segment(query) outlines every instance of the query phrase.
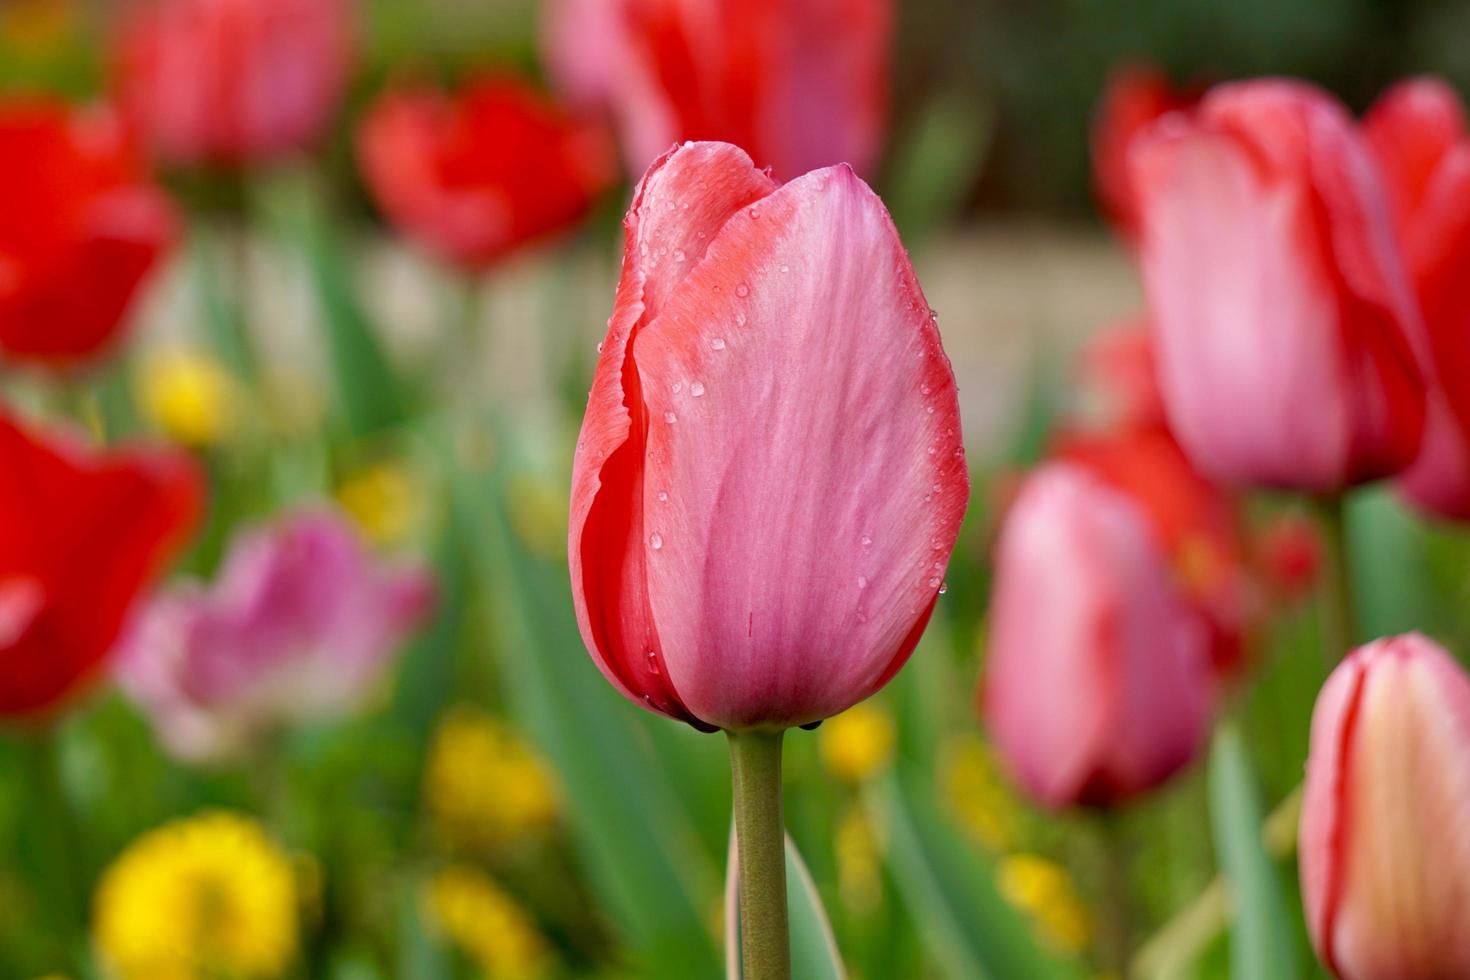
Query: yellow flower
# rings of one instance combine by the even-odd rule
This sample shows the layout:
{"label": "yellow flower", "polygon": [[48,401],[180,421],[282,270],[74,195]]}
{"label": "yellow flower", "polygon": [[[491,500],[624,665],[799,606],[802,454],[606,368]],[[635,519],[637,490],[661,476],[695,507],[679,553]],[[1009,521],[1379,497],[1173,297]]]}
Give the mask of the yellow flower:
{"label": "yellow flower", "polygon": [[517,902],[485,874],[467,867],[451,867],[436,874],[428,886],[426,900],[429,915],[447,937],[472,959],[486,977],[496,980],[519,980],[540,975],[547,969],[549,959],[548,948],[534,921]]}
{"label": "yellow flower", "polygon": [[872,820],[863,805],[859,802],[851,805],[838,824],[834,841],[834,846],[837,862],[840,893],[845,904],[858,915],[867,915],[873,912],[881,896],[882,868],[882,851]]}
{"label": "yellow flower", "polygon": [[1039,855],[1022,853],[1009,856],[1000,861],[997,874],[999,890],[1010,903],[1030,916],[1036,924],[1043,939],[1059,951],[1077,954],[1085,949],[1092,934],[1092,920],[1065,868]]}
{"label": "yellow flower", "polygon": [[226,812],[212,812],[159,827],[135,840],[104,873],[95,894],[94,935],[101,956],[119,980],[191,980],[218,977],[264,980],[280,976],[290,965],[298,949],[297,892],[291,859],[269,840],[257,822]]}
{"label": "yellow flower", "polygon": [[235,380],[218,361],[201,352],[180,347],[155,353],[145,360],[138,375],[136,387],[141,411],[151,423],[174,440],[193,447],[207,447],[219,444],[233,433],[239,419],[241,392]]}
{"label": "yellow flower", "polygon": [[982,845],[993,852],[1003,852],[1015,846],[1021,832],[1022,811],[988,744],[976,734],[966,733],[954,737],[942,747],[939,760],[940,785],[946,802],[963,827]]}
{"label": "yellow flower", "polygon": [[870,702],[863,702],[828,720],[820,730],[819,739],[820,752],[827,769],[838,778],[851,783],[859,783],[881,772],[891,761],[895,738],[893,722],[885,710]]}
{"label": "yellow flower", "polygon": [[451,711],[441,723],[427,762],[425,793],[428,809],[440,833],[453,844],[472,850],[492,851],[543,830],[555,821],[559,808],[559,793],[551,771],[537,754],[502,722],[474,709],[460,708]]}
{"label": "yellow flower", "polygon": [[419,523],[423,512],[420,488],[408,470],[394,463],[379,462],[352,473],[342,482],[337,491],[338,501],[371,542],[380,546],[390,546],[404,542]]}

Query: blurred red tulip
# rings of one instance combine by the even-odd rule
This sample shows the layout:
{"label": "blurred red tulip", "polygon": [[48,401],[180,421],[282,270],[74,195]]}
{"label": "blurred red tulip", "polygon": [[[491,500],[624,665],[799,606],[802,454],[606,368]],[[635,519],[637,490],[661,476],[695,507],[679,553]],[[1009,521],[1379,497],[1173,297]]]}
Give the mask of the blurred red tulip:
{"label": "blurred red tulip", "polygon": [[627,218],[623,274],[580,437],[574,467],[569,542],[572,588],[584,641],[608,680],[635,703],[707,728],[778,728],[814,722],[840,712],[881,688],[909,657],[932,611],[969,495],[955,384],[934,319],[886,209],[846,165],[817,171],[779,187],[738,148],[716,142],[678,146],[656,162],[641,182]]}
{"label": "blurred red tulip", "polygon": [[1275,519],[1262,530],[1255,540],[1256,562],[1261,575],[1270,590],[1276,596],[1289,602],[1305,597],[1316,584],[1322,567],[1322,546],[1316,525],[1302,514],[1287,514]]}
{"label": "blurred red tulip", "polygon": [[389,91],[369,111],[358,131],[358,158],[365,182],[385,214],[405,233],[444,260],[471,267],[483,266],[522,244],[566,228],[583,216],[616,176],[612,151],[601,129],[579,121],[520,81],[501,78],[478,81],[454,97],[419,89]]}
{"label": "blurred red tulip", "polygon": [[1194,759],[1209,727],[1214,687],[1208,624],[1173,578],[1165,545],[1146,511],[1136,500],[1073,462],[1052,462],[1032,473],[1006,520],[998,550],[986,669],[980,693],[980,708],[1005,765],[1029,794],[1048,806],[1116,804],[1156,786]]}
{"label": "blurred red tulip", "polygon": [[1063,437],[1057,448],[1056,458],[1082,466],[1094,477],[1126,495],[1148,523],[1163,551],[1172,581],[1202,616],[1210,634],[1210,660],[1223,677],[1238,668],[1244,655],[1244,639],[1252,612],[1253,592],[1239,527],[1230,494],[1201,475],[1167,431],[1155,428]]}
{"label": "blurred red tulip", "polygon": [[1190,109],[1198,102],[1196,91],[1176,89],[1165,74],[1150,66],[1137,65],[1121,69],[1110,77],[1094,115],[1091,127],[1091,146],[1094,189],[1099,203],[1119,234],[1130,243],[1137,239],[1140,223],[1136,193],[1129,170],[1129,154],[1134,138],[1157,120],[1170,112]]}
{"label": "blurred red tulip", "polygon": [[70,366],[102,352],[118,334],[139,285],[176,235],[175,215],[167,198],[145,179],[144,171],[113,114],[104,109],[73,109],[47,100],[0,101],[0,355],[56,367]]}
{"label": "blurred red tulip", "polygon": [[1087,403],[1084,407],[1089,415],[1088,424],[1104,431],[1118,431],[1126,429],[1167,429],[1167,422],[1159,387],[1151,337],[1145,317],[1124,321],[1105,330],[1090,343],[1084,352],[1080,382]]}
{"label": "blurred red tulip", "polygon": [[1370,643],[1354,652],[1338,667],[1320,693],[1314,714],[1300,831],[1301,881],[1309,931],[1322,962],[1341,980],[1437,980],[1470,976],[1470,852],[1465,814],[1470,811],[1470,772],[1466,750],[1470,742],[1470,679],[1448,653],[1425,637],[1411,634]]}
{"label": "blurred red tulip", "polygon": [[1415,459],[1424,426],[1425,393],[1414,346],[1421,331],[1418,310],[1393,237],[1385,192],[1366,146],[1344,109],[1327,94],[1303,84],[1269,80],[1218,87],[1193,114],[1167,116],[1136,144],[1131,155],[1142,220],[1140,248],[1164,400],[1172,429],[1201,470],[1223,482],[1329,492],[1398,472]]}
{"label": "blurred red tulip", "polygon": [[1430,364],[1429,410],[1425,437],[1416,462],[1401,479],[1400,487],[1411,501],[1424,510],[1460,520],[1470,520],[1470,287],[1470,140],[1460,99],[1448,85],[1433,79],[1421,78],[1404,82],[1387,91],[1366,116],[1363,129],[1385,175],[1404,254],[1423,314]]}
{"label": "blurred red tulip", "polygon": [[121,23],[115,46],[115,85],[121,105],[162,157],[175,164],[239,165],[264,162],[307,147],[324,132],[344,93],[352,61],[352,5],[349,0],[137,0]]}
{"label": "blurred red tulip", "polygon": [[139,450],[99,454],[83,452],[61,439],[41,437],[0,413],[0,717],[31,717],[49,714],[99,672],[136,597],[185,539],[199,514],[202,492],[200,477],[187,456]]}
{"label": "blurred red tulip", "polygon": [[640,172],[677,140],[723,140],[743,147],[760,166],[770,166],[781,180],[842,161],[867,174],[879,156],[888,96],[887,68],[893,17],[892,0],[555,0],[547,5],[547,58],[569,95],[608,107],[618,121],[630,170]]}

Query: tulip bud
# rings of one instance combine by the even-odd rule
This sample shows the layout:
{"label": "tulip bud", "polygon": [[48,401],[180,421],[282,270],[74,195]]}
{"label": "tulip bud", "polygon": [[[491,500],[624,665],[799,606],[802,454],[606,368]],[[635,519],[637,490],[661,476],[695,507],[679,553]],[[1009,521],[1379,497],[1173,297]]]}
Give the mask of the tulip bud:
{"label": "tulip bud", "polygon": [[1049,806],[1112,804],[1160,783],[1195,757],[1208,727],[1213,686],[1208,622],[1171,579],[1164,548],[1140,505],[1075,463],[1050,463],[1031,475],[1007,518],[998,551],[986,673],[981,691],[981,709],[1006,766],[1032,796]]}
{"label": "tulip bud", "polygon": [[1422,310],[1428,355],[1429,409],[1423,443],[1413,466],[1400,478],[1399,487],[1407,499],[1423,511],[1460,520],[1470,519],[1470,293],[1464,285],[1470,273],[1470,140],[1460,99],[1451,87],[1433,78],[1416,78],[1398,84],[1383,95],[1364,118],[1363,132],[1384,174],[1407,267]]}
{"label": "tulip bud", "polygon": [[1470,849],[1465,842],[1466,813],[1470,811],[1470,771],[1465,761],[1470,735],[1470,678],[1441,647],[1417,633],[1373,642],[1353,652],[1327,680],[1315,706],[1300,834],[1301,881],[1309,931],[1321,960],[1341,980],[1429,980],[1470,976]]}
{"label": "tulip bud", "polygon": [[881,688],[910,655],[934,606],[969,494],[955,385],[936,324],[894,227],[878,197],[845,165],[817,171],[779,187],[737,147],[695,142],[672,149],[643,177],[627,218],[623,273],[588,404],[574,464],[569,541],[572,589],[584,642],[608,680],[633,701],[706,728],[779,728],[814,722],[844,710]]}
{"label": "tulip bud", "polygon": [[1387,199],[1371,157],[1347,112],[1328,95],[1301,83],[1263,81],[1221,86],[1210,93],[1195,113],[1168,115],[1136,144],[1130,161],[1142,219],[1140,248],[1162,390],[1171,428],[1202,471],[1226,482],[1328,493],[1400,471],[1415,458],[1424,426],[1425,396],[1415,347],[1422,325],[1393,237]]}

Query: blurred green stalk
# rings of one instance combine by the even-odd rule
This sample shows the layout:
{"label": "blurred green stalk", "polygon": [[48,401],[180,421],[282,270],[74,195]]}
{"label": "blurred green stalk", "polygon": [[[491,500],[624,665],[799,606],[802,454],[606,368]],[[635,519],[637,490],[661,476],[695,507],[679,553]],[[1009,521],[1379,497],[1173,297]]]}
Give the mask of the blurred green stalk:
{"label": "blurred green stalk", "polygon": [[1318,501],[1318,511],[1323,533],[1323,556],[1320,599],[1321,631],[1325,656],[1329,667],[1336,665],[1355,644],[1358,634],[1351,573],[1349,537],[1345,509],[1345,494],[1337,494]]}
{"label": "blurred green stalk", "polygon": [[741,944],[744,980],[791,980],[782,789],[782,732],[733,732],[728,732],[733,774],[733,801],[739,861],[739,901],[741,924]]}
{"label": "blurred green stalk", "polygon": [[85,907],[79,871],[81,857],[74,813],[62,782],[57,731],[49,725],[23,734],[22,747],[26,780],[33,793],[33,808],[29,816],[38,838],[33,868],[38,872],[35,883],[46,921],[54,931],[53,938],[68,953],[85,930]]}

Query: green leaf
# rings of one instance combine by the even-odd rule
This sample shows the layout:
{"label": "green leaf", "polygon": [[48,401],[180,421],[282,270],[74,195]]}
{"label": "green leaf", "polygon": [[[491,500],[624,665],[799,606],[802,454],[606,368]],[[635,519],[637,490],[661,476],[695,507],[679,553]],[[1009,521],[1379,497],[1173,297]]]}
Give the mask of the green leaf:
{"label": "green leaf", "polygon": [[563,782],[573,837],[595,891],[632,949],[643,976],[713,977],[719,975],[719,954],[709,928],[709,912],[717,900],[719,880],[711,855],[700,846],[676,785],[671,782],[635,719],[638,709],[626,702],[599,674],[583,647],[571,606],[565,566],[537,562],[512,535],[503,507],[503,488],[495,473],[463,475],[456,483],[456,511],[468,533],[472,557],[492,609],[509,712],[554,762]]}
{"label": "green leaf", "polygon": [[1286,907],[1275,868],[1265,848],[1262,835],[1263,814],[1255,779],[1240,735],[1233,726],[1224,725],[1216,736],[1209,771],[1211,812],[1216,849],[1232,893],[1235,916],[1230,938],[1232,976],[1238,980],[1297,980],[1297,958]]}
{"label": "green leaf", "polygon": [[944,977],[1041,980],[1082,976],[1078,968],[1047,953],[1033,938],[1030,923],[1000,895],[993,882],[993,869],[953,828],[933,801],[933,786],[920,774],[900,769],[871,788],[869,799],[889,833],[888,868],[914,922],[922,924]]}
{"label": "green leaf", "polygon": [[886,200],[905,241],[913,247],[956,216],[980,176],[995,128],[995,107],[987,99],[936,99],[923,109],[915,124],[907,131],[891,168]]}
{"label": "green leaf", "polygon": [[[804,980],[846,980],[846,973],[829,920],[814,881],[789,833],[785,841],[785,849],[792,974]],[[735,837],[732,829],[727,866],[726,900],[726,980],[742,980],[738,882],[738,863]]]}
{"label": "green leaf", "polygon": [[424,923],[422,904],[413,888],[399,899],[398,918],[398,976],[412,977],[416,980],[451,980],[453,973],[451,952],[436,933]]}

